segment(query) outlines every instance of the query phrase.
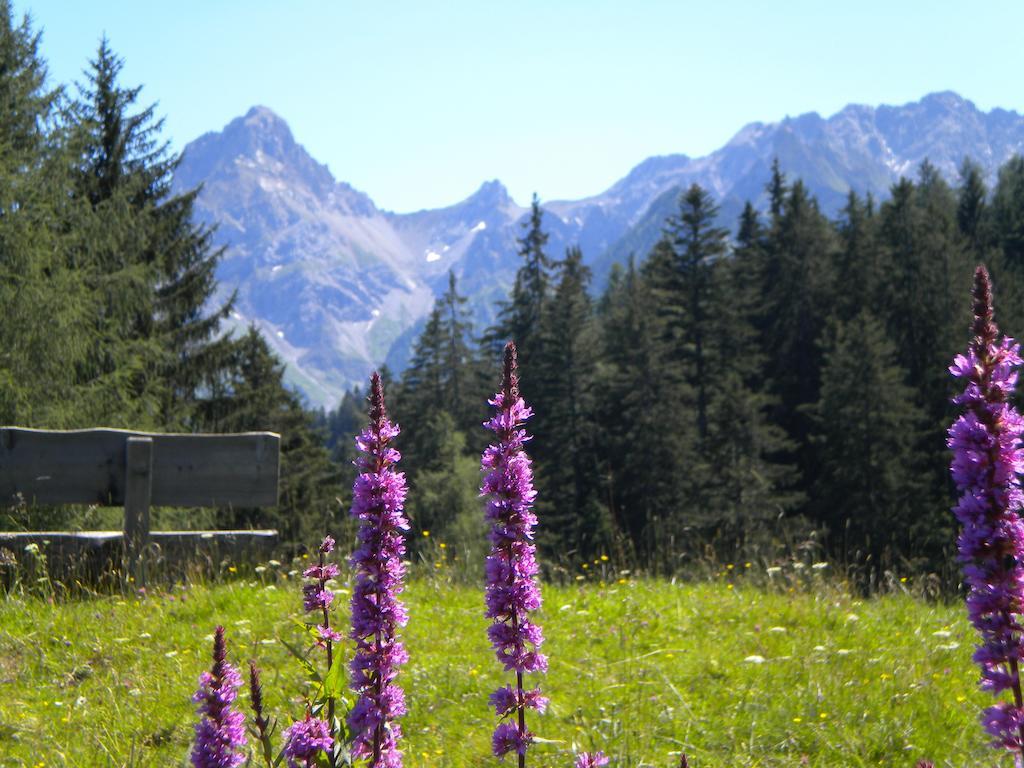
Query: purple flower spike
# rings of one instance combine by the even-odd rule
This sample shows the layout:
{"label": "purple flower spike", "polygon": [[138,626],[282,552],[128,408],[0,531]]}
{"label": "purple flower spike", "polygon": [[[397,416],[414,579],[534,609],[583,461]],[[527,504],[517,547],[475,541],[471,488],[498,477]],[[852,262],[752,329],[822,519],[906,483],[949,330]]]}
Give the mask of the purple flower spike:
{"label": "purple flower spike", "polygon": [[246,743],[243,714],[231,708],[242,680],[239,672],[226,659],[226,644],[223,627],[219,626],[215,629],[212,670],[200,676],[198,689],[192,699],[198,704],[197,711],[202,717],[195,727],[196,739],[191,755],[192,765],[196,768],[235,768],[246,760],[242,750]]}
{"label": "purple flower spike", "polygon": [[975,272],[973,338],[965,355],[958,355],[949,370],[954,377],[965,380],[965,391],[953,400],[965,410],[950,428],[947,444],[952,450],[951,472],[960,496],[954,510],[962,528],[957,544],[968,590],[967,613],[982,638],[973,659],[981,666],[981,687],[996,694],[1010,690],[1013,700],[1000,702],[982,712],[981,720],[995,747],[1010,750],[1021,760],[1024,729],[1019,663],[1024,656],[1024,628],[1020,622],[1024,598],[1024,523],[1019,516],[1022,498],[1019,476],[1024,467],[1021,439],[1024,423],[1011,402],[1021,361],[1018,345],[1010,338],[1001,338],[994,321],[990,276],[982,265]]}
{"label": "purple flower spike", "polygon": [[[303,605],[306,612],[319,614],[317,628],[317,642],[326,652],[327,671],[334,665],[333,645],[342,639],[341,635],[331,628],[330,615],[330,607],[334,599],[334,593],[327,588],[327,581],[336,577],[339,571],[338,566],[325,560],[325,556],[334,550],[335,540],[327,534],[318,549],[318,558],[317,563],[306,568],[302,575],[307,582],[303,587]],[[328,700],[327,711],[327,723],[334,725],[335,702],[333,697]],[[333,730],[329,733],[334,738]]]}
{"label": "purple flower spike", "polygon": [[594,753],[582,753],[578,756],[575,764],[575,768],[597,768],[609,764],[609,759],[603,752],[599,751]]}
{"label": "purple flower spike", "polygon": [[351,559],[356,575],[351,603],[352,629],[350,636],[356,642],[356,652],[351,664],[352,688],[360,696],[349,715],[348,723],[353,735],[353,758],[368,758],[368,768],[402,768],[402,755],[397,747],[402,731],[395,720],[406,712],[403,690],[395,684],[398,666],[406,662],[408,656],[398,636],[398,629],[406,624],[407,614],[398,596],[403,590],[405,542],[403,533],[409,526],[403,512],[406,491],[405,476],[393,468],[401,455],[388,444],[399,434],[399,428],[388,421],[381,378],[374,372],[371,382],[369,425],[357,438],[357,445],[363,455],[356,462],[359,472],[353,488],[352,515],[359,520],[358,547]]}
{"label": "purple flower spike", "polygon": [[[528,707],[543,711],[547,703],[538,690],[523,692],[523,673],[545,671],[548,659],[538,651],[543,642],[542,628],[528,619],[528,614],[541,606],[541,596],[536,577],[538,573],[533,529],[538,521],[531,508],[536,495],[532,482],[531,463],[522,446],[529,438],[522,425],[533,413],[519,395],[516,346],[511,341],[505,348],[502,388],[490,402],[498,411],[483,425],[495,433],[497,441],[485,449],[481,461],[484,477],[481,493],[488,497],[486,516],[492,525],[490,536],[492,547],[486,562],[486,616],[494,621],[487,633],[498,659],[506,670],[516,672],[516,688],[501,687],[489,698],[501,721],[493,735],[493,753],[499,757],[511,752],[517,753],[520,768],[525,767],[525,753],[533,737],[525,726],[525,712]],[[516,722],[504,722],[507,717]]]}
{"label": "purple flower spike", "polygon": [[320,719],[314,717],[307,711],[305,719],[297,721],[284,731],[285,742],[284,753],[288,760],[288,768],[313,768],[317,763],[317,758],[324,752],[331,750],[333,742],[328,723]]}

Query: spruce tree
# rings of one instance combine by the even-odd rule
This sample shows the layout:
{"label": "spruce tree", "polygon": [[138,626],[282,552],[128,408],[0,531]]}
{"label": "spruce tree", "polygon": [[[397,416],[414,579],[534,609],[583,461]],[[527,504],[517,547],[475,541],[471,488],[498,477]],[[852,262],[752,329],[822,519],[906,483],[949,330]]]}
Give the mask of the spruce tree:
{"label": "spruce tree", "polygon": [[986,203],[986,190],[980,178],[980,172],[974,167],[968,168],[968,174],[961,179],[958,214],[964,207],[973,212],[977,223],[967,230],[961,225],[973,262],[986,265],[1000,292],[1001,315],[1007,327],[1020,329],[1024,324],[1024,212],[1024,161],[1016,155],[1000,168],[997,183],[990,203]]}
{"label": "spruce tree", "polygon": [[788,192],[785,175],[782,171],[777,155],[773,160],[771,168],[771,176],[766,188],[769,200],[769,209],[771,226],[777,226],[781,219]]}
{"label": "spruce tree", "polygon": [[68,254],[73,237],[67,231],[74,220],[76,204],[68,189],[67,171],[68,159],[56,122],[56,92],[47,88],[47,69],[39,51],[39,36],[26,16],[17,23],[9,0],[0,0],[0,227],[0,305],[5,313],[0,329],[0,416],[4,423],[53,428],[81,426],[92,407],[92,393],[77,386],[77,370],[85,364],[87,333],[96,311],[94,295],[85,284]]}
{"label": "spruce tree", "polygon": [[535,380],[544,383],[534,396],[536,412],[534,456],[537,464],[538,510],[549,523],[545,528],[545,544],[549,552],[576,552],[585,559],[608,549],[611,539],[611,525],[599,496],[595,445],[594,392],[597,331],[589,289],[591,274],[578,247],[571,247],[557,266],[557,280],[551,305],[543,320],[541,356],[535,358]]}
{"label": "spruce tree", "polygon": [[881,285],[882,276],[879,267],[879,245],[877,239],[877,220],[871,213],[867,204],[851,189],[837,227],[839,238],[839,247],[836,253],[836,284],[840,289],[836,292],[835,303],[830,314],[843,320],[849,320],[874,302]]}
{"label": "spruce tree", "polygon": [[460,555],[464,560],[472,561],[474,553],[482,557],[486,526],[479,507],[479,492],[480,476],[478,456],[467,450],[466,435],[458,429],[452,416],[444,409],[431,412],[426,424],[424,460],[412,470],[411,482],[416,492],[410,495],[408,507],[409,518],[415,532],[430,532],[429,541],[420,535],[412,537],[413,548],[423,550],[431,539],[446,544],[447,554]]}
{"label": "spruce tree", "polygon": [[679,515],[684,500],[680,480],[691,466],[692,423],[676,396],[675,382],[664,374],[651,293],[631,257],[621,275],[615,270],[600,306],[600,346],[602,362],[595,385],[601,467],[608,509],[615,528],[623,532],[640,561],[653,567],[670,565],[656,556],[664,556],[672,538],[683,526]]}
{"label": "spruce tree", "polygon": [[659,268],[651,271],[649,280],[668,345],[669,363],[680,367],[689,389],[693,392],[698,445],[707,438],[709,389],[712,385],[710,374],[715,364],[713,329],[714,321],[710,305],[713,299],[712,273],[716,262],[726,254],[728,231],[716,225],[718,209],[707,192],[695,184],[681,197],[679,212],[666,221],[666,236],[671,248],[671,259],[666,262],[670,269]]}
{"label": "spruce tree", "polygon": [[[890,200],[882,205],[880,234],[884,249],[886,280],[881,287],[883,316],[909,378],[919,393],[920,403],[933,420],[935,430],[941,429],[948,416],[949,383],[946,368],[957,348],[958,328],[966,327],[970,303],[964,300],[962,286],[971,284],[971,260],[959,231],[956,217],[957,203],[952,191],[930,166],[923,166],[918,185],[904,179],[893,187]],[[936,431],[936,438],[941,451],[942,440]]]}
{"label": "spruce tree", "polygon": [[[486,415],[487,385],[481,379],[481,366],[472,347],[473,327],[467,298],[459,293],[454,272],[449,272],[448,289],[437,302],[441,313],[440,333],[445,343],[441,355],[444,389],[442,407],[453,416],[457,429],[467,434],[475,434]],[[476,446],[479,441],[472,441],[471,445]]]}
{"label": "spruce tree", "polygon": [[[211,377],[228,364],[231,341],[220,336],[220,324],[230,311],[230,300],[210,312],[209,305],[216,289],[215,270],[222,251],[212,244],[212,230],[194,222],[194,204],[198,189],[175,196],[170,188],[179,160],[158,137],[163,123],[155,117],[153,106],[136,108],[141,88],[124,88],[119,81],[124,62],[115,55],[104,37],[73,109],[76,121],[75,144],[80,161],[76,185],[92,207],[98,225],[108,232],[125,234],[111,239],[106,249],[89,248],[89,257],[97,283],[110,286],[107,316],[121,325],[108,330],[104,345],[117,344],[120,337],[129,337],[143,370],[156,369],[150,378],[160,383],[157,407],[161,426],[172,429],[204,428],[194,418],[196,406]],[[124,362],[113,360],[107,367],[122,368]]]}
{"label": "spruce tree", "polygon": [[821,454],[821,470],[815,481],[812,498],[816,518],[828,527],[831,552],[857,565],[869,564],[881,569],[891,567],[913,550],[919,550],[922,536],[934,541],[949,533],[949,520],[936,531],[922,511],[922,492],[927,476],[921,472],[918,442],[926,418],[915,402],[915,392],[906,382],[908,372],[899,365],[897,351],[883,325],[866,308],[848,322],[836,322],[827,337],[820,399],[809,411],[814,421],[813,438]]}
{"label": "spruce tree", "polygon": [[486,349],[500,350],[506,341],[515,340],[519,352],[519,363],[523,384],[528,392],[531,387],[530,359],[539,352],[542,318],[547,306],[551,282],[551,262],[545,251],[549,235],[543,230],[543,212],[538,197],[534,194],[528,219],[524,224],[525,234],[517,240],[522,263],[517,272],[510,299],[501,305],[496,324],[485,333],[484,344]]}
{"label": "spruce tree", "polygon": [[324,434],[316,429],[313,417],[303,409],[296,395],[284,386],[284,367],[275,356],[258,330],[252,325],[234,346],[230,369],[221,374],[210,397],[203,401],[201,417],[215,432],[273,431],[281,435],[281,458],[279,504],[276,508],[265,510],[235,508],[218,510],[218,524],[224,527],[245,527],[270,524],[279,529],[284,544],[299,545],[315,540],[340,519],[338,500],[340,491],[338,470],[331,461],[326,447]]}
{"label": "spruce tree", "polygon": [[767,359],[766,374],[771,381],[777,404],[773,418],[797,444],[799,465],[806,481],[810,470],[810,458],[801,447],[806,445],[808,425],[800,410],[802,406],[817,401],[821,360],[817,343],[833,300],[833,269],[836,247],[834,231],[799,179],[790,188],[778,221],[771,229],[766,240],[767,265],[764,275],[764,351]]}
{"label": "spruce tree", "polygon": [[1003,254],[1007,266],[1019,274],[1024,274],[1024,157],[1016,155],[1000,168],[991,204],[993,233],[996,242]]}
{"label": "spruce tree", "polygon": [[957,222],[959,229],[976,261],[983,260],[989,240],[988,221],[987,189],[980,165],[965,157],[960,169],[960,182],[957,194]]}

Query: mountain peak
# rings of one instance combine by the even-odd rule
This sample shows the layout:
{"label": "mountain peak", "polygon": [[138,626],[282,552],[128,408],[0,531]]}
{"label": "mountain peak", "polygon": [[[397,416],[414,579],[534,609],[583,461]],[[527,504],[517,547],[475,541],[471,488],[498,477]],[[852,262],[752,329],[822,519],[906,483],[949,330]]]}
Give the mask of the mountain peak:
{"label": "mountain peak", "polygon": [[960,109],[967,108],[974,109],[974,104],[955,92],[950,90],[946,90],[927,94],[919,102],[926,106],[938,106],[947,109]]}
{"label": "mountain peak", "polygon": [[245,120],[262,120],[275,121],[285,123],[284,119],[279,116],[275,111],[268,107],[263,105],[254,105],[248,111],[242,119]]}
{"label": "mountain peak", "polygon": [[468,199],[474,203],[487,204],[502,207],[506,206],[511,202],[511,198],[507,189],[498,179],[492,179],[483,183]]}
{"label": "mountain peak", "polygon": [[222,138],[238,154],[255,157],[260,151],[275,159],[283,160],[294,154],[297,150],[305,155],[305,150],[298,146],[286,121],[266,106],[254,106],[243,116],[233,120],[223,129]]}

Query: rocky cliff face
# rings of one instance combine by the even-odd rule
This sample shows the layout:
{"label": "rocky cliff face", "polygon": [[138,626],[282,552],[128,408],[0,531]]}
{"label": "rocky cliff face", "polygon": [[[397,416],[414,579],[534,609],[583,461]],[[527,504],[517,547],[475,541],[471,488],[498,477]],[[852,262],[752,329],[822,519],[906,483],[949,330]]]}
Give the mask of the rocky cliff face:
{"label": "rocky cliff face", "polygon": [[[180,190],[203,185],[196,211],[206,222],[219,224],[217,240],[227,248],[219,273],[222,292],[238,291],[235,324],[256,323],[288,365],[289,377],[314,404],[330,404],[384,361],[400,369],[425,315],[446,284],[447,271],[454,270],[472,302],[480,330],[493,318],[494,303],[505,296],[517,269],[516,243],[526,209],[515,202],[498,180],[486,182],[461,204],[400,215],[378,210],[368,196],[337,180],[296,142],[285,122],[267,109],[258,106],[217,133],[208,133],[187,146],[175,181]],[[837,211],[850,188],[882,198],[901,175],[912,175],[925,158],[953,181],[965,156],[979,162],[993,181],[997,167],[1014,154],[1024,152],[1024,117],[1004,110],[981,112],[970,102],[948,91],[900,107],[849,106],[827,119],[812,113],[770,124],[751,123],[719,150],[702,158],[673,155],[646,159],[607,191],[582,200],[544,202],[551,255],[558,257],[569,244],[580,244],[600,283],[613,260],[646,253],[659,235],[664,218],[674,210],[680,189],[700,183],[721,201],[724,223],[732,222],[747,198],[761,204],[771,163],[776,156],[789,178],[801,177],[826,210]]]}

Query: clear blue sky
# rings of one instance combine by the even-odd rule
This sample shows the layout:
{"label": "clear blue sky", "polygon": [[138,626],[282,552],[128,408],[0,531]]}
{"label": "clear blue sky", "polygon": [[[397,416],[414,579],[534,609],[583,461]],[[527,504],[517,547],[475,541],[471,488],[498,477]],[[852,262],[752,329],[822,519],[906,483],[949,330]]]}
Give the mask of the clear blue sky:
{"label": "clear blue sky", "polygon": [[43,49],[56,82],[76,81],[104,31],[125,62],[125,83],[144,85],[143,99],[158,102],[168,138],[177,149],[207,130],[217,130],[256,103],[271,107],[289,122],[298,140],[339,178],[368,193],[380,207],[400,211],[451,204],[467,196],[485,179],[500,178],[520,203],[536,190],[543,199],[577,198],[603,190],[648,155],[680,152],[699,157],[726,142],[744,123],[813,111],[829,115],[848,103],[905,103],[932,91],[953,89],[986,110],[997,106],[1024,112],[1024,3],[1014,0],[976,2],[887,0],[833,1],[551,0],[412,0],[174,0],[13,0],[17,13],[30,12],[43,33]]}

